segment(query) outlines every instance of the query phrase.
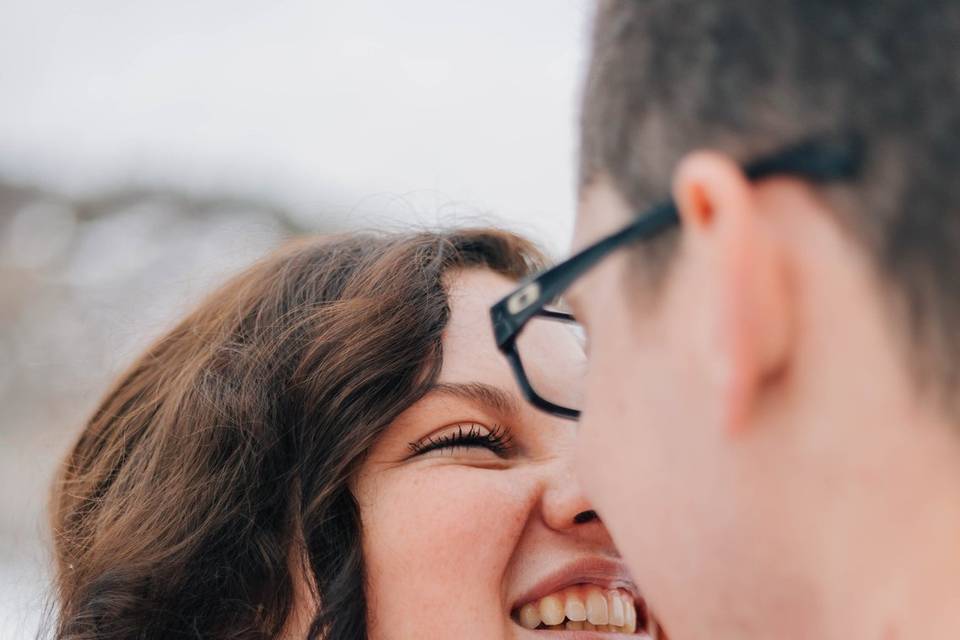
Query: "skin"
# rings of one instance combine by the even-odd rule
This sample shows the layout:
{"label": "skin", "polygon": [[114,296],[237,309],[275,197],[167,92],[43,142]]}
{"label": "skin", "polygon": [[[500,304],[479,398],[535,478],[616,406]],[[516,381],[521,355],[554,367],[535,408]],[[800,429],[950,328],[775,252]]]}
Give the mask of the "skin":
{"label": "skin", "polygon": [[[355,492],[361,508],[364,553],[367,570],[370,638],[475,638],[479,639],[543,637],[544,631],[525,631],[510,619],[511,604],[546,575],[569,562],[584,558],[619,558],[608,533],[599,519],[577,524],[574,516],[592,509],[573,473],[575,424],[543,414],[524,403],[507,365],[494,346],[487,307],[510,291],[516,283],[486,270],[471,270],[456,274],[449,280],[451,319],[443,338],[444,359],[439,381],[444,384],[487,384],[505,397],[503,407],[438,388],[406,410],[378,441],[356,479]],[[435,438],[472,424],[485,431],[499,426],[509,431],[514,445],[504,457],[482,447],[449,449],[413,456],[409,444]],[[543,360],[561,373],[584,356],[576,341],[535,343]]]}
{"label": "skin", "polygon": [[[682,214],[681,236],[666,282],[655,294],[637,274],[644,266],[627,249],[609,257],[574,286],[567,300],[589,334],[589,364],[577,451],[579,475],[670,638],[952,638],[960,627],[960,429],[910,377],[902,329],[862,250],[846,239],[829,207],[802,181],[780,178],[751,184],[729,156],[699,151],[686,157],[675,170],[673,192]],[[632,209],[602,174],[582,192],[574,243],[579,248],[628,223]]]}

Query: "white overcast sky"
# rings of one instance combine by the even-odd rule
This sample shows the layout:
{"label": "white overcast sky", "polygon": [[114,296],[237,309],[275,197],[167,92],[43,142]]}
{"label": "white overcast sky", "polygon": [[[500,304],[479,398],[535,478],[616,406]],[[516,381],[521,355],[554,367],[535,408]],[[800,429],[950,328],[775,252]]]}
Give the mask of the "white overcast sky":
{"label": "white overcast sky", "polygon": [[480,213],[494,215],[541,237],[553,251],[566,251],[574,204],[575,119],[590,7],[588,0],[337,0],[0,0],[0,174],[60,189],[82,191],[131,183],[264,195],[307,211],[321,203],[368,227],[380,218],[429,222],[434,214]]}

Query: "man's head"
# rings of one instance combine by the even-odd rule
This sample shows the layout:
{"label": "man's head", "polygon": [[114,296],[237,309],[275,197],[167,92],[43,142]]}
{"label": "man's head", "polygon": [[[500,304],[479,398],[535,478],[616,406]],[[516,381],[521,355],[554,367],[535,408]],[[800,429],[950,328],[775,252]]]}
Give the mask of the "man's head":
{"label": "man's head", "polygon": [[[900,520],[944,511],[933,486],[960,486],[960,422],[960,3],[907,0],[614,0],[599,4],[582,113],[581,200],[575,244],[582,246],[616,229],[657,200],[673,195],[683,224],[650,244],[613,254],[574,285],[569,300],[589,334],[591,362],[582,425],[582,468],[589,489],[650,598],[677,635],[807,637],[831,631],[841,605],[849,619],[898,599],[891,586],[858,598],[850,566],[898,550],[892,564],[909,564],[911,531]],[[856,181],[825,187],[786,177],[752,182],[741,171],[742,163],[818,134],[857,133],[866,141],[865,167]],[[858,575],[882,580],[882,566],[857,567]]]}

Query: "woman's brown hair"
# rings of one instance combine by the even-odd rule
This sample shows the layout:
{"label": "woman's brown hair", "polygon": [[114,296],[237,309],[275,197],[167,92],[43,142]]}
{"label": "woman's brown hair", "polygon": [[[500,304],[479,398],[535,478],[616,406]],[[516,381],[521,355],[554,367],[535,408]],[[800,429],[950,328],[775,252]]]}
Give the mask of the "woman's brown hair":
{"label": "woman's brown hair", "polygon": [[483,267],[517,280],[542,265],[542,255],[529,243],[507,232],[467,229],[448,233],[366,234],[301,241],[275,253],[227,283],[142,355],[107,393],[63,463],[52,494],[52,519],[57,560],[57,639],[278,638],[294,611],[298,556],[317,605],[308,637],[342,640],[367,637],[359,517],[349,482],[372,444],[397,415],[421,397],[435,381],[442,362],[442,336],[449,314],[444,279],[451,270]]}

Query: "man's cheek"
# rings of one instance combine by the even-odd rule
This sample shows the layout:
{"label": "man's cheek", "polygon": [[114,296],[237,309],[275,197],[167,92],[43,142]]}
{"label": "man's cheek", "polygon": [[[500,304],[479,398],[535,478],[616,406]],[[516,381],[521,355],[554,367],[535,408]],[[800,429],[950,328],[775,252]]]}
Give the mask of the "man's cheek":
{"label": "man's cheek", "polygon": [[619,348],[616,340],[611,340],[611,327],[603,326],[591,340],[590,360],[586,382],[582,417],[579,423],[576,462],[580,478],[587,493],[599,508],[603,509],[603,504],[622,481],[618,480],[617,469],[612,469],[611,461],[622,448],[621,432],[624,427],[625,392],[629,393],[631,386],[631,371],[621,371],[623,364],[618,357]]}
{"label": "man's cheek", "polygon": [[603,411],[599,411],[580,423],[576,453],[577,472],[583,487],[589,497],[598,509],[603,510],[618,485],[617,476],[610,464],[612,452],[616,451],[616,425],[609,420],[613,417]]}
{"label": "man's cheek", "polygon": [[577,444],[575,452],[575,462],[576,472],[581,484],[589,497],[594,500],[601,494],[600,486],[602,480],[599,475],[602,449],[599,440],[601,434],[597,433],[597,426],[602,430],[602,425],[594,424],[593,419],[588,422],[581,421],[578,429]]}

